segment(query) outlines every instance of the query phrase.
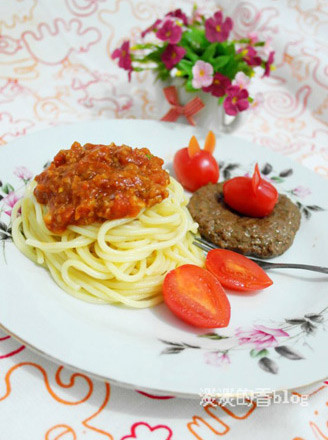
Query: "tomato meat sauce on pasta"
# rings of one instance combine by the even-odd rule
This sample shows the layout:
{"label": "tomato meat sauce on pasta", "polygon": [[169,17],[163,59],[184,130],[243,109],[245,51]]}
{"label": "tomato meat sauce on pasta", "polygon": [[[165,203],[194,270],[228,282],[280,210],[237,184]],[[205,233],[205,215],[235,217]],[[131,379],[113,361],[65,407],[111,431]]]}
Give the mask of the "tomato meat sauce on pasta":
{"label": "tomato meat sauce on pasta", "polygon": [[151,154],[147,148],[132,148],[125,145],[99,145],[74,143],[70,149],[59,151],[48,168],[28,183],[24,195],[16,204],[12,212],[12,230],[13,240],[18,249],[32,261],[48,270],[56,283],[64,290],[75,297],[90,302],[120,305],[136,308],[151,307],[163,301],[162,289],[164,278],[168,272],[184,264],[204,265],[205,258],[203,252],[192,243],[197,232],[197,224],[192,219],[187,207],[188,200],[181,185],[162,168],[163,160]]}
{"label": "tomato meat sauce on pasta", "polygon": [[166,188],[169,183],[169,174],[162,168],[163,160],[151,154],[147,148],[135,149],[125,145],[117,146],[113,143],[109,146],[103,145],[86,144],[82,146],[76,141],[69,150],[61,150],[55,157],[49,167],[35,178],[37,185],[34,192],[37,202],[47,205],[48,210],[44,217],[45,224],[49,230],[55,233],[61,233],[65,231],[68,225],[87,225],[98,222],[128,217],[135,217],[142,209],[150,207],[160,202],[168,196],[168,192]]}

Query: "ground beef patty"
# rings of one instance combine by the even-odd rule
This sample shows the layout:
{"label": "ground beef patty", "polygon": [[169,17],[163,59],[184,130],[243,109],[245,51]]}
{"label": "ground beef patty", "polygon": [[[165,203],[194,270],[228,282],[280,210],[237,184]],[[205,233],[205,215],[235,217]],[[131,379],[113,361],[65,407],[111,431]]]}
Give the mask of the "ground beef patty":
{"label": "ground beef patty", "polygon": [[268,258],[280,255],[286,251],[292,244],[296,233],[300,224],[300,212],[298,208],[289,198],[284,195],[279,195],[279,199],[273,211],[269,216],[262,218],[256,218],[248,217],[238,213],[230,208],[224,203],[223,196],[223,183],[217,184],[209,184],[198,189],[192,196],[188,204],[188,208],[193,218],[199,225],[199,231],[202,236],[219,247],[233,250],[246,255],[251,255],[263,258]]}

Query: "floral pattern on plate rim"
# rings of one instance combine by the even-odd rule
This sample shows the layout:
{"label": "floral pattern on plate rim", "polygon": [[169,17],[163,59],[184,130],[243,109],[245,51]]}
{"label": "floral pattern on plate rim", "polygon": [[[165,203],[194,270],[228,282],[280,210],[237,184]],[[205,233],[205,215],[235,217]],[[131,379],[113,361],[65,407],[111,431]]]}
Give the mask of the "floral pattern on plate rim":
{"label": "floral pattern on plate rim", "polygon": [[[260,324],[254,324],[251,329],[236,328],[234,336],[224,336],[214,332],[200,334],[199,337],[219,342],[218,347],[211,349],[197,345],[188,344],[183,342],[160,341],[167,346],[162,350],[161,354],[177,354],[188,349],[200,349],[203,353],[205,363],[213,366],[220,367],[231,364],[231,352],[242,349],[249,349],[250,356],[256,360],[259,367],[268,373],[277,374],[279,370],[278,363],[272,358],[274,354],[291,360],[301,360],[305,358],[294,346],[309,335],[315,334],[319,327],[325,328],[326,315],[328,314],[328,306],[319,313],[307,314],[300,318],[285,319],[283,323],[277,325],[273,328]],[[12,209],[17,201],[21,198],[26,186],[33,177],[33,173],[24,166],[17,166],[12,172],[19,180],[20,185],[15,188],[12,183],[0,181],[0,240],[3,246],[3,257],[6,263],[5,250],[5,242],[12,240],[11,225],[10,217]],[[284,192],[292,197],[306,219],[311,218],[311,213],[326,210],[318,205],[300,203],[299,200],[311,195],[311,189],[300,185]],[[261,175],[275,184],[281,184],[294,173],[292,168],[276,172],[271,164],[265,163],[261,168]],[[240,174],[244,167],[237,163],[231,162],[219,162],[221,176],[225,180]],[[293,340],[293,347],[285,343]],[[46,162],[43,168],[49,166],[50,162]],[[246,171],[243,175],[249,175]],[[224,347],[221,346],[224,340]],[[304,343],[309,346],[308,342]]]}
{"label": "floral pattern on plate rim", "polygon": [[236,328],[232,336],[226,336],[215,332],[211,332],[198,335],[198,337],[216,341],[216,346],[211,349],[201,345],[193,345],[181,342],[175,342],[164,340],[160,341],[167,346],[162,350],[161,354],[177,354],[189,349],[198,349],[202,351],[205,363],[217,367],[222,367],[230,364],[233,352],[243,349],[249,350],[250,357],[257,361],[257,365],[266,372],[273,374],[277,374],[279,370],[278,360],[281,357],[291,360],[300,360],[305,359],[298,346],[302,345],[311,348],[307,337],[314,336],[319,329],[326,331],[327,328],[325,324],[328,319],[328,306],[317,313],[307,313],[303,317],[287,318],[281,323],[276,323],[273,328],[262,324],[255,324],[250,328]]}

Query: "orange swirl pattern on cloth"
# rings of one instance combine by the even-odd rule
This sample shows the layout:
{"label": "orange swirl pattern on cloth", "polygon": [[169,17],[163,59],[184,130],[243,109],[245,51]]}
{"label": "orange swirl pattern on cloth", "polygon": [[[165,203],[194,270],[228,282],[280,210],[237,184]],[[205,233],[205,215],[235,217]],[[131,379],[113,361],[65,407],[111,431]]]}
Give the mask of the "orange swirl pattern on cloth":
{"label": "orange swirl pattern on cloth", "polygon": [[[169,10],[178,7],[175,1],[142,0],[59,0],[54,3],[31,0],[0,1],[0,146],[36,130],[63,123],[98,118],[142,118],[159,119],[169,110],[169,104],[163,102],[161,84],[154,84],[151,73],[138,73],[130,84],[109,55],[126,38],[132,38]],[[1,436],[8,440],[24,439],[69,440],[131,439],[142,440],[210,440],[214,438],[277,439],[276,429],[285,421],[283,438],[293,440],[328,439],[328,384],[317,384],[294,394],[309,396],[309,408],[293,408],[283,405],[266,408],[200,407],[199,403],[177,399],[157,398],[97,381],[81,373],[67,373],[63,368],[41,358],[1,331],[0,338],[0,417]],[[254,105],[245,116],[245,122],[237,134],[288,156],[328,178],[328,80],[327,9],[320,0],[309,3],[296,0],[286,2],[269,0],[234,2],[223,0],[218,3],[235,20],[234,37],[239,37],[255,30],[266,41],[272,40],[276,53],[277,70],[267,80],[254,82],[252,94],[263,99],[263,105]],[[212,13],[217,7],[217,2],[201,0],[197,2],[204,12]],[[190,11],[194,0],[184,0],[180,5]]]}

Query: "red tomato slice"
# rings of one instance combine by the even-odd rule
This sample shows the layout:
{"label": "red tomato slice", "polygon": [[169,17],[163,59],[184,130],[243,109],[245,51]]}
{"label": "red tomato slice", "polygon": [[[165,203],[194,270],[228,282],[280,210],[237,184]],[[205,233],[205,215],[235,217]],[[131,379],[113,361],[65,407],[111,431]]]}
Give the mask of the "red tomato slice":
{"label": "red tomato slice", "polygon": [[178,151],[175,155],[173,163],[174,169],[177,179],[182,185],[186,189],[192,192],[209,183],[217,183],[219,176],[219,167],[215,159],[211,153],[202,149],[191,157],[189,154],[187,147]]}
{"label": "red tomato slice", "polygon": [[273,284],[272,280],[268,276],[261,267],[247,257],[232,251],[223,249],[215,249],[208,252],[206,260],[206,267],[220,282],[223,286],[232,290],[243,291],[251,291],[263,289]]}
{"label": "red tomato slice", "polygon": [[169,272],[164,279],[163,290],[164,301],[174,314],[186,322],[194,326],[202,328],[211,328],[226,327],[230,319],[230,303],[219,281],[208,271],[197,266],[188,264],[179,267]]}

